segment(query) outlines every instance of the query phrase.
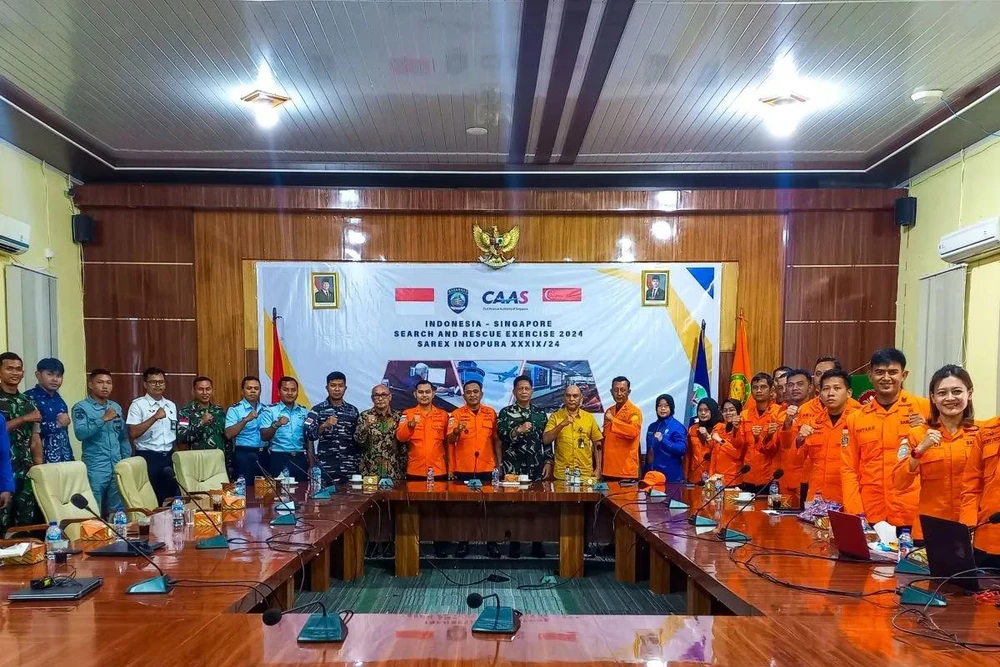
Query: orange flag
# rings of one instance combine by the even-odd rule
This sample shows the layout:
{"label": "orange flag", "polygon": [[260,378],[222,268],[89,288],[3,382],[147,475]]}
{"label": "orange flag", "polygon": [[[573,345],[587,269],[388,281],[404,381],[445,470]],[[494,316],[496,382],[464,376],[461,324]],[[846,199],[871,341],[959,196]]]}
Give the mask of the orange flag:
{"label": "orange flag", "polygon": [[751,366],[748,347],[745,320],[741,313],[737,320],[737,334],[734,359],[730,379],[729,397],[745,403],[750,394],[748,381],[751,375]]}

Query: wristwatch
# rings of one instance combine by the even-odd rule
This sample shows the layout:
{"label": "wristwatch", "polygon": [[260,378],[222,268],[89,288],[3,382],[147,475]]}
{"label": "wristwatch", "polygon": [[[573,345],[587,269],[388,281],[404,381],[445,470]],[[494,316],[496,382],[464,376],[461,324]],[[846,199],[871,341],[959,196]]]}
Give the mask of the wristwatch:
{"label": "wristwatch", "polygon": [[910,454],[913,459],[918,460],[922,457],[923,453],[919,452],[917,448],[913,448],[915,449],[911,450]]}

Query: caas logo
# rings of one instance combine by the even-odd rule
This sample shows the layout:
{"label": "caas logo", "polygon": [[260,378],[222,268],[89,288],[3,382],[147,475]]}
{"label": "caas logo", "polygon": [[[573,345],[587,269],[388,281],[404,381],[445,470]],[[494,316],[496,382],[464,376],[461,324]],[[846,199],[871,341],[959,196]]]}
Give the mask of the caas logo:
{"label": "caas logo", "polygon": [[456,287],[454,288],[450,288],[447,292],[447,303],[449,307],[454,313],[459,314],[463,312],[468,307],[468,289]]}
{"label": "caas logo", "polygon": [[513,290],[506,292],[502,290],[496,291],[485,291],[482,297],[483,304],[491,305],[495,304],[514,305],[522,305],[528,303],[528,291],[519,291]]}

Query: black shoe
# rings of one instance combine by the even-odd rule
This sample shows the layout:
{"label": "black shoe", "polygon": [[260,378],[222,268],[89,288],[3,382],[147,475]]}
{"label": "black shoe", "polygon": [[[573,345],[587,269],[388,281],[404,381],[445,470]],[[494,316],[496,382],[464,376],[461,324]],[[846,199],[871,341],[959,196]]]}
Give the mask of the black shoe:
{"label": "black shoe", "polygon": [[469,542],[459,542],[456,549],[454,554],[456,558],[464,558],[468,556],[469,550]]}
{"label": "black shoe", "polygon": [[388,559],[395,559],[395,545],[393,542],[389,542],[384,550],[382,557]]}
{"label": "black shoe", "polygon": [[436,558],[442,559],[448,557],[448,552],[447,543],[434,543],[434,553]]}
{"label": "black shoe", "polygon": [[546,558],[547,556],[543,546],[542,542],[532,542],[531,555],[534,558]]}
{"label": "black shoe", "polygon": [[519,541],[513,541],[509,543],[509,558],[514,559],[519,559],[521,555],[521,546]]}
{"label": "black shoe", "polygon": [[486,549],[488,557],[492,559],[498,559],[502,556],[498,546],[496,542],[486,542]]}

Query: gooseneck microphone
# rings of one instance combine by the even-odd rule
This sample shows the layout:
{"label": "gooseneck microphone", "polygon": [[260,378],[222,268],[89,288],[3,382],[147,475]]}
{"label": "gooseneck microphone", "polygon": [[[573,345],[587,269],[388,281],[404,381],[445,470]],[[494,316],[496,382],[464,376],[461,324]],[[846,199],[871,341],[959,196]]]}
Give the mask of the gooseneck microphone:
{"label": "gooseneck microphone", "polygon": [[996,512],[991,515],[985,520],[976,524],[976,525],[970,528],[970,533],[975,531],[979,528],[985,525],[994,524],[1000,524],[1000,512]]}
{"label": "gooseneck microphone", "polygon": [[[704,454],[701,461],[692,472],[693,474],[699,470],[704,468],[705,464],[711,460],[712,452],[710,451]],[[693,484],[697,486],[704,486],[704,481],[699,479]]]}
{"label": "gooseneck microphone", "polygon": [[499,596],[496,593],[485,596],[475,592],[468,595],[466,601],[468,606],[473,609],[477,609],[482,606],[483,602],[487,599],[491,598],[495,599],[497,610],[500,606]]}
{"label": "gooseneck microphone", "polygon": [[478,593],[470,593],[466,599],[467,605],[474,610],[480,608],[484,601],[491,598],[495,599],[496,607],[482,611],[472,626],[472,632],[478,632],[496,634],[515,634],[519,626],[520,613],[510,607],[501,606],[498,594],[494,593],[484,596]]}
{"label": "gooseneck microphone", "polygon": [[163,469],[162,474],[169,479],[174,481],[181,490],[195,506],[207,519],[213,528],[222,539],[220,541],[218,537],[199,540],[196,544],[196,548],[201,549],[219,549],[223,548],[228,549],[228,539],[221,529],[207,512],[202,507],[195,498],[184,486],[180,481],[172,467],[167,467]]}
{"label": "gooseneck microphone", "polygon": [[[742,509],[735,513],[717,534],[722,541],[740,541],[749,542],[749,537],[735,531],[729,531],[729,527],[736,517],[740,516]],[[769,488],[772,483],[780,479],[785,472],[781,469],[777,469],[773,474],[771,479],[762,486],[754,495],[747,505],[753,502],[759,497],[761,493]]]}
{"label": "gooseneck microphone", "polygon": [[[690,516],[688,518],[688,522],[692,525],[712,526],[717,524],[713,521],[700,516],[700,512],[717,499],[720,495],[724,493],[726,488],[723,483],[711,497]],[[751,470],[751,466],[745,463],[740,470],[739,475],[744,475]]]}
{"label": "gooseneck microphone", "polygon": [[[330,494],[336,492],[336,480],[329,476],[327,472],[322,469],[317,462],[316,467],[320,468],[321,478],[325,478],[329,485],[321,491],[329,491]],[[288,464],[305,475],[307,479],[311,479],[311,473],[307,471],[289,458]],[[316,497],[316,493],[309,498],[318,499],[330,499],[326,496]]]}
{"label": "gooseneck microphone", "polygon": [[311,614],[297,637],[297,641],[313,643],[326,642],[341,642],[345,639],[347,627],[347,621],[353,616],[353,612],[348,610],[345,618],[338,614],[333,616],[329,615],[327,607],[321,601],[317,600],[283,611],[277,608],[269,608],[264,611],[261,616],[262,623],[266,626],[274,626],[279,623],[284,615],[307,608],[318,606],[321,610],[322,614]]}
{"label": "gooseneck microphone", "polygon": [[115,535],[119,536],[131,550],[151,564],[159,574],[159,576],[133,584],[126,589],[126,594],[163,594],[169,592],[174,584],[174,580],[167,575],[153,559],[153,558],[124,535],[119,534],[112,525],[91,508],[88,499],[81,494],[77,493],[71,496],[71,504],[78,509],[86,511],[107,527]]}

